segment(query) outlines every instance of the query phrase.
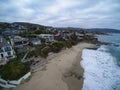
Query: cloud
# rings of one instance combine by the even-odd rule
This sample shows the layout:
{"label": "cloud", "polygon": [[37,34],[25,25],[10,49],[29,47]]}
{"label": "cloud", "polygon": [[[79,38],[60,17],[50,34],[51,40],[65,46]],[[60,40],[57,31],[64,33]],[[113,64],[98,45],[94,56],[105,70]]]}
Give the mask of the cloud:
{"label": "cloud", "polygon": [[0,0],[0,21],[14,22],[19,21],[23,21],[37,23],[45,25],[60,26],[68,26],[72,27],[73,26],[78,27],[91,28],[96,27],[109,28],[113,28],[120,29],[120,7],[120,1],[118,0],[18,0]]}
{"label": "cloud", "polygon": [[48,13],[54,14],[65,10],[69,8],[73,7],[77,5],[79,5],[78,1],[68,0],[59,0],[57,1],[51,5],[49,7],[45,8],[45,11]]}

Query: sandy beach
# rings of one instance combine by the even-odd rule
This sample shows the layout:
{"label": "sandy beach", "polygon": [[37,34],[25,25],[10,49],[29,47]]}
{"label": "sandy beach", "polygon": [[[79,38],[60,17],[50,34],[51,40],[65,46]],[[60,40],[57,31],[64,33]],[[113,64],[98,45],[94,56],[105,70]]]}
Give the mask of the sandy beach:
{"label": "sandy beach", "polygon": [[78,45],[71,47],[73,48],[63,50],[59,53],[54,56],[47,64],[38,70],[36,71],[38,72],[33,73],[31,79],[27,82],[18,86],[12,90],[81,90],[83,85],[83,77],[82,79],[83,74],[83,70],[80,66],[80,62],[81,58],[80,57],[82,53],[83,48],[89,47],[94,47],[94,45],[93,44],[83,43],[79,43]]}

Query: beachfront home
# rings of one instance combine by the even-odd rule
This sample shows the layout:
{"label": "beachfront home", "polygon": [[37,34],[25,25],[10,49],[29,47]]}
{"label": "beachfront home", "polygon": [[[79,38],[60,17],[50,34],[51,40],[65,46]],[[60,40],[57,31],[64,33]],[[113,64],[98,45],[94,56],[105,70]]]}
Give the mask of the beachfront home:
{"label": "beachfront home", "polygon": [[30,38],[29,40],[33,45],[37,45],[41,44],[41,40],[38,38]]}
{"label": "beachfront home", "polygon": [[[13,54],[15,54],[13,49],[11,45],[10,44],[6,42],[2,42],[1,44],[0,42],[0,66],[2,63],[6,63],[8,58],[12,58],[16,55]],[[6,58],[7,58],[7,59],[6,60]]]}
{"label": "beachfront home", "polygon": [[61,40],[62,38],[62,36],[58,34],[57,33],[54,37],[55,40]]}
{"label": "beachfront home", "polygon": [[63,39],[67,40],[71,35],[70,33],[66,33],[59,31],[61,32],[57,32],[59,33],[54,36],[55,40],[59,40],[63,38]]}
{"label": "beachfront home", "polygon": [[82,38],[83,40],[84,34],[76,32],[75,31],[75,36],[76,34],[77,38],[81,40]]}
{"label": "beachfront home", "polygon": [[49,43],[54,42],[54,36],[51,34],[41,34],[37,36],[40,38],[44,38],[46,43]]}
{"label": "beachfront home", "polygon": [[20,36],[13,36],[15,37],[11,37],[11,43],[13,47],[20,48],[25,46],[29,44],[28,39],[26,38],[24,38]]}

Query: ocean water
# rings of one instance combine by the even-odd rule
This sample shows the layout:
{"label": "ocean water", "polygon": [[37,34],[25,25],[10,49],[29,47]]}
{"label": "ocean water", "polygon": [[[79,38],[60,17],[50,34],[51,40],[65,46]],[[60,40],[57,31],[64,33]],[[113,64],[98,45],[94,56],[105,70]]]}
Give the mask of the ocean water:
{"label": "ocean water", "polygon": [[103,35],[99,36],[98,37],[99,41],[106,42],[114,43],[111,45],[104,45],[100,46],[97,50],[84,49],[82,55],[82,59],[81,64],[84,69],[84,80],[83,89],[81,90],[120,90],[120,34],[112,34],[108,36]]}

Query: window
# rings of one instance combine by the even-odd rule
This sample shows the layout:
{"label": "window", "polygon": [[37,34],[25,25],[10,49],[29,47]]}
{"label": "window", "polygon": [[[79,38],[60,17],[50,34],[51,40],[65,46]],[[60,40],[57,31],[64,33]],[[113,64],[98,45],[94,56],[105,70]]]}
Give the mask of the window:
{"label": "window", "polygon": [[0,52],[4,52],[2,48],[0,48]]}
{"label": "window", "polygon": [[2,53],[1,55],[2,59],[4,56]]}
{"label": "window", "polygon": [[11,52],[7,52],[8,56],[12,55],[11,54]]}
{"label": "window", "polygon": [[5,51],[11,51],[10,45],[9,47],[5,47],[5,49],[4,47]]}

